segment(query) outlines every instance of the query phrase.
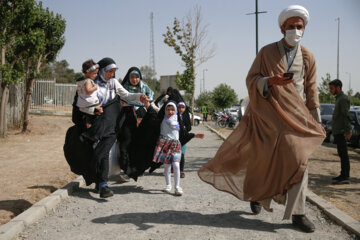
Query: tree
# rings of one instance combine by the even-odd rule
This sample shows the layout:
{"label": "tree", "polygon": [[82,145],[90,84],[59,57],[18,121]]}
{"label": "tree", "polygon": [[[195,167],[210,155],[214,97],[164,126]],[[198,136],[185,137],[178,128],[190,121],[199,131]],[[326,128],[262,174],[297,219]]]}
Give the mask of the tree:
{"label": "tree", "polygon": [[74,69],[69,68],[69,63],[65,60],[61,60],[59,61],[52,62],[45,64],[43,64],[40,69],[40,72],[38,76],[38,79],[56,79],[57,84],[58,83],[75,83],[75,80],[84,75],[83,74],[82,72],[75,72]]}
{"label": "tree", "polygon": [[210,111],[215,109],[215,107],[212,100],[213,98],[213,92],[205,91],[206,92],[202,92],[195,101],[195,105],[200,108],[206,103],[208,106],[208,110]]}
{"label": "tree", "polygon": [[6,109],[9,96],[9,87],[10,85],[18,82],[24,74],[24,66],[23,57],[24,55],[31,45],[31,42],[34,41],[39,33],[31,30],[35,20],[34,16],[35,6],[35,0],[0,0],[0,37],[1,59],[0,69],[1,85],[2,94],[0,102],[0,136],[5,137],[7,130],[6,113]]}
{"label": "tree", "polygon": [[190,105],[190,109],[193,109],[194,103],[195,77],[195,68],[214,56],[215,50],[213,45],[209,50],[210,42],[206,41],[207,35],[207,25],[202,26],[202,16],[200,7],[195,7],[194,12],[189,12],[185,20],[183,20],[181,25],[179,20],[175,17],[172,29],[167,25],[167,32],[163,35],[164,39],[164,43],[173,48],[176,53],[180,56],[185,66],[185,71],[181,74],[177,71],[177,80],[176,82],[180,89],[183,89],[192,95],[192,100]]}
{"label": "tree", "polygon": [[[64,35],[66,24],[64,19],[59,14],[53,15],[55,14],[47,9],[43,9],[41,2],[36,7],[36,12],[34,12],[35,22],[31,29],[33,32],[37,32],[31,43],[32,47],[27,52],[26,60],[25,95],[25,99],[23,119],[23,125],[22,132],[26,132],[29,121],[29,111],[34,82],[40,72],[40,68],[42,64],[54,61],[58,53],[65,43]],[[68,66],[67,62],[64,60],[67,65]]]}
{"label": "tree", "polygon": [[237,102],[237,95],[234,89],[233,89],[229,86],[226,84],[221,84],[213,90],[213,96],[212,101],[215,107],[221,109],[229,108],[230,107]]}
{"label": "tree", "polygon": [[331,82],[331,77],[329,73],[327,73],[325,78],[323,77],[321,77],[322,81],[318,89],[319,91],[319,99],[320,103],[334,103],[334,98],[330,92],[329,86],[330,80]]}

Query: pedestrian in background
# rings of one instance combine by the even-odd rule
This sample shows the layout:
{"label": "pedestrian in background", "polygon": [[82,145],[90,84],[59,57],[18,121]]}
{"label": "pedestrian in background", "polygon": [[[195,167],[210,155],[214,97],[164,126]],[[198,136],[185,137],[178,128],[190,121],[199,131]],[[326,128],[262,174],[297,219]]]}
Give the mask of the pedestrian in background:
{"label": "pedestrian in background", "polygon": [[208,107],[206,103],[202,106],[203,121],[207,121],[208,109]]}
{"label": "pedestrian in background", "polygon": [[350,184],[349,178],[350,166],[346,139],[350,140],[351,134],[351,126],[349,116],[350,102],[347,96],[343,93],[342,88],[342,83],[339,79],[335,79],[329,83],[330,93],[335,96],[336,100],[332,120],[332,133],[334,137],[334,142],[336,143],[337,147],[338,154],[341,160],[341,172],[339,176],[332,178],[333,184]]}

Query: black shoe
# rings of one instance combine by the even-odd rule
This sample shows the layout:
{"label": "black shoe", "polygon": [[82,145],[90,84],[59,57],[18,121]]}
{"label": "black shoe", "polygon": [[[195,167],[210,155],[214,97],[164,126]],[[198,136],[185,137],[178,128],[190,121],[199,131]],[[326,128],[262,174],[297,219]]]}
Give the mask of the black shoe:
{"label": "black shoe", "polygon": [[251,201],[250,204],[251,209],[254,214],[256,215],[260,213],[261,211],[262,206],[261,205],[259,202],[255,202]]}
{"label": "black shoe", "polygon": [[333,179],[332,184],[350,184],[350,182],[349,177],[345,177],[340,175],[339,177]]}
{"label": "black shoe", "polygon": [[101,187],[100,194],[100,198],[106,198],[110,197],[114,195],[113,191],[107,186],[106,186],[102,188]]}
{"label": "black shoe", "polygon": [[292,225],[299,228],[303,231],[307,233],[310,233],[315,231],[315,227],[313,223],[304,215],[292,215]]}
{"label": "black shoe", "polygon": [[340,176],[334,177],[333,176],[332,181],[338,181],[341,177],[342,179],[342,175],[338,175]]}

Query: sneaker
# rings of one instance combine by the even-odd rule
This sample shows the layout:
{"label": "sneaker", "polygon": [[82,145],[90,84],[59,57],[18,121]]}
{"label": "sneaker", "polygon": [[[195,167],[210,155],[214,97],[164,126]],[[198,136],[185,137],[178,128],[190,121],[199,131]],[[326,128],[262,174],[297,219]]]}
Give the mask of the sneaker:
{"label": "sneaker", "polygon": [[181,187],[176,187],[175,191],[175,195],[178,196],[182,196],[183,195],[183,191]]}
{"label": "sneaker", "polygon": [[350,182],[349,177],[345,177],[341,176],[340,178],[337,178],[337,180],[333,180],[332,183],[333,184],[350,184]]}
{"label": "sneaker", "polygon": [[185,173],[184,172],[180,172],[180,178],[185,178]]}
{"label": "sneaker", "polygon": [[303,231],[307,233],[310,233],[315,231],[315,227],[313,223],[304,215],[293,215],[292,218],[292,225],[299,228]]}
{"label": "sneaker", "polygon": [[172,189],[171,185],[166,185],[166,186],[163,190],[163,192],[170,193]]}
{"label": "sneaker", "polygon": [[256,215],[260,213],[262,208],[261,204],[259,202],[251,201],[250,204],[251,209],[254,214]]}
{"label": "sneaker", "polygon": [[107,186],[106,186],[100,189],[100,198],[105,198],[112,197],[114,194],[112,190]]}

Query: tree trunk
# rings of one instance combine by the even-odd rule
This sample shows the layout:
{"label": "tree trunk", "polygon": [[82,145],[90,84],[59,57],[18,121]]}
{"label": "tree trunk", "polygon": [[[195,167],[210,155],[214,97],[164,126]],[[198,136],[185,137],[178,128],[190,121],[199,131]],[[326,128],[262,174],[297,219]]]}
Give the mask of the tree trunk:
{"label": "tree trunk", "polygon": [[195,119],[194,115],[195,117],[194,106],[195,97],[194,94],[194,90],[192,93],[191,104],[191,108],[192,116],[193,116],[191,120],[193,122],[190,124],[194,125],[195,120],[193,119]]}
{"label": "tree trunk", "polygon": [[23,126],[22,131],[23,133],[27,131],[28,130],[29,118],[29,112],[31,101],[33,90],[34,80],[36,79],[32,78],[34,79],[26,79],[25,86],[25,101],[24,105],[23,122]]}
{"label": "tree trunk", "polygon": [[9,97],[9,84],[2,84],[1,86],[2,90],[2,94],[0,104],[0,137],[4,138],[6,136],[7,132],[7,112],[6,110]]}
{"label": "tree trunk", "polygon": [[[34,74],[30,78],[30,72],[29,67],[28,65],[28,70],[26,74],[25,87],[25,100],[24,107],[23,122],[23,126],[22,131],[23,133],[27,131],[28,130],[29,118],[29,111],[32,97],[34,82],[38,73],[40,72],[40,69],[42,62],[41,63],[42,55],[41,53],[40,56],[38,59],[36,67]],[[32,64],[30,63],[28,62],[28,64]]]}

